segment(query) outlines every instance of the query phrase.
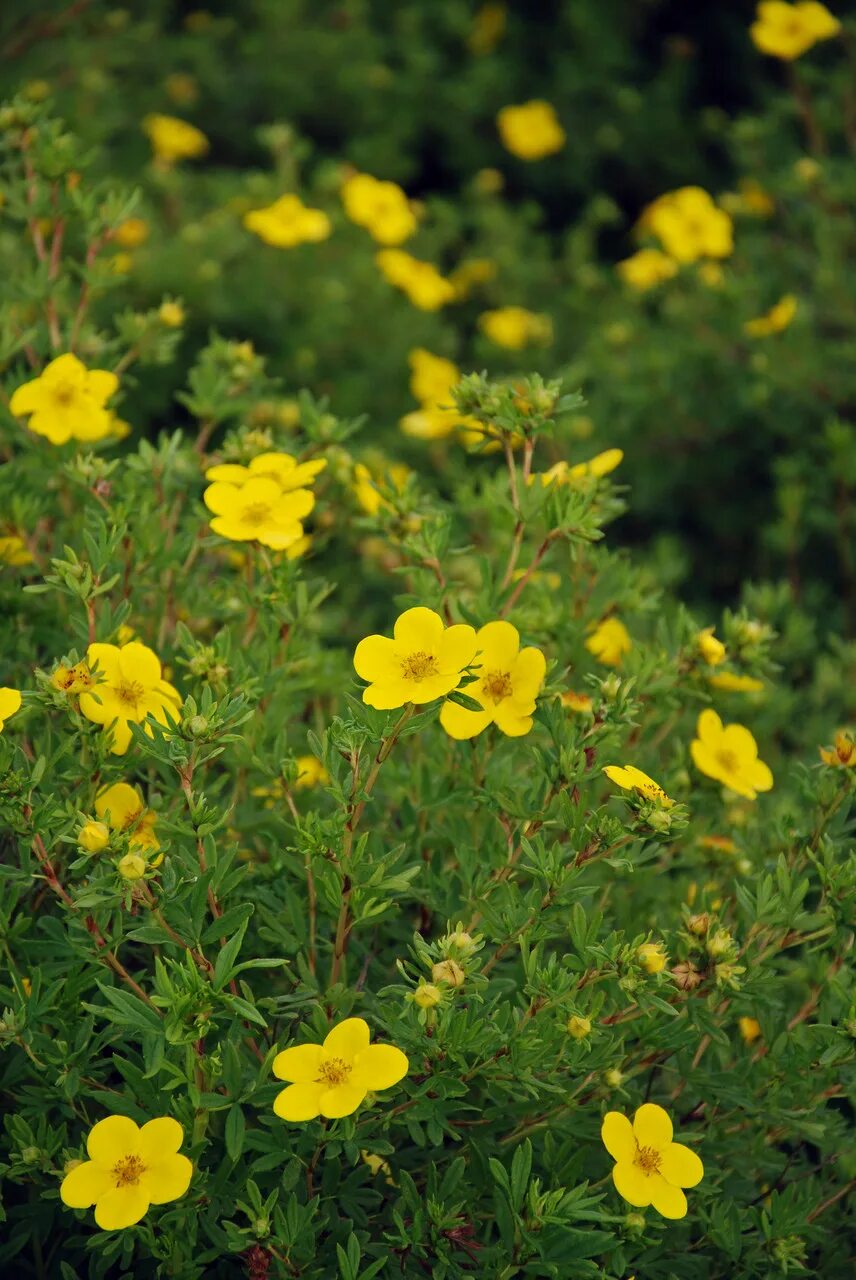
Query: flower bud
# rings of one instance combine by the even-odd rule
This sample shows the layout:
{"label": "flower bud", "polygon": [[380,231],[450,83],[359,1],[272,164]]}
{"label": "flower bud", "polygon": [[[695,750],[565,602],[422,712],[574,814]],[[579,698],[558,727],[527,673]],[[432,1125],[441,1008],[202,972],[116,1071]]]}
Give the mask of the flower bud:
{"label": "flower bud", "polygon": [[41,1152],[39,1148],[35,1146],[27,1146],[21,1150],[21,1159],[27,1164],[35,1164],[41,1159]]}
{"label": "flower bud", "polygon": [[648,973],[653,975],[663,971],[666,966],[668,957],[662,944],[658,943],[647,943],[641,945],[637,950],[637,958],[642,968]]}
{"label": "flower bud", "polygon": [[741,1036],[746,1044],[751,1044],[761,1036],[761,1030],[760,1023],[754,1018],[746,1016],[741,1016],[738,1020],[738,1025]]}
{"label": "flower bud", "polygon": [[605,1071],[604,1076],[604,1080],[608,1087],[615,1089],[619,1088],[623,1082],[624,1076],[619,1068],[612,1068]]}
{"label": "flower bud", "polygon": [[80,828],[77,835],[77,842],[79,847],[89,854],[101,852],[108,844],[110,839],[110,831],[107,825],[100,821],[89,821]]}
{"label": "flower bud", "polygon": [[587,1037],[591,1031],[591,1022],[589,1018],[577,1015],[573,1015],[568,1018],[566,1028],[570,1036],[577,1040],[581,1040]]}
{"label": "flower bud", "polygon": [[713,627],[708,627],[699,632],[696,638],[697,648],[703,660],[709,665],[713,666],[718,665],[726,659],[726,648],[722,641],[715,636]]}
{"label": "flower bud", "polygon": [[733,948],[734,944],[731,933],[727,929],[719,928],[713,935],[708,938],[706,945],[709,955],[715,958],[723,957],[729,953]]}
{"label": "flower bud", "polygon": [[689,932],[696,936],[703,936],[707,933],[710,926],[711,920],[709,913],[705,912],[690,917],[687,923],[687,927]]}
{"label": "flower bud", "polygon": [[178,302],[166,300],[162,303],[158,309],[158,318],[163,325],[168,328],[179,328],[183,325],[185,318],[185,313],[183,308]]}
{"label": "flower bud", "polygon": [[627,1233],[634,1236],[639,1235],[644,1231],[646,1225],[646,1221],[643,1214],[630,1212],[626,1214],[623,1221],[624,1228]]}
{"label": "flower bud", "polygon": [[475,941],[470,933],[462,929],[457,929],[447,936],[446,943],[449,950],[454,950],[464,956],[471,954],[474,950],[476,945]]}
{"label": "flower bud", "polygon": [[189,719],[187,727],[190,734],[194,737],[201,737],[209,730],[209,722],[206,717],[199,715],[195,715]]}
{"label": "flower bud", "polygon": [[435,983],[443,983],[453,987],[459,987],[464,984],[466,975],[463,969],[453,960],[445,960],[435,964],[432,969],[432,978]]}
{"label": "flower bud", "polygon": [[146,863],[144,859],[137,854],[128,853],[119,860],[117,868],[121,876],[128,881],[136,881],[144,876],[146,868]]}
{"label": "flower bud", "polygon": [[438,986],[420,981],[420,984],[412,995],[413,1002],[420,1008],[425,1009],[430,1009],[435,1007],[442,1001],[442,993]]}

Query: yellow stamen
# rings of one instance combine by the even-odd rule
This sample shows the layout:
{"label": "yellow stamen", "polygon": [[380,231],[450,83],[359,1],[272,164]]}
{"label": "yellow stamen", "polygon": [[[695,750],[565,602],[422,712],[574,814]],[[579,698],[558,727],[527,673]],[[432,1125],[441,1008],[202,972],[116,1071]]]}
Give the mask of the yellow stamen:
{"label": "yellow stamen", "polygon": [[241,512],[241,522],[252,527],[257,527],[266,522],[270,515],[270,505],[262,502],[248,504]]}
{"label": "yellow stamen", "polygon": [[336,1057],[322,1061],[320,1068],[321,1081],[332,1087],[342,1085],[347,1079],[351,1071],[351,1064],[340,1058]]}
{"label": "yellow stamen", "polygon": [[137,682],[127,682],[121,684],[114,690],[116,698],[120,701],[132,707],[136,708],[136,704],[143,698],[145,690],[141,684]]}
{"label": "yellow stamen", "polygon": [[492,699],[494,703],[498,703],[512,694],[513,690],[510,673],[496,670],[485,673],[482,681],[482,690],[484,694]]}
{"label": "yellow stamen", "polygon": [[650,1147],[637,1147],[637,1151],[634,1162],[648,1177],[658,1172],[661,1161],[661,1153],[655,1149]]}
{"label": "yellow stamen", "polygon": [[116,1188],[132,1185],[137,1185],[141,1177],[146,1171],[146,1167],[136,1155],[129,1155],[119,1160],[112,1170],[116,1183]]}
{"label": "yellow stamen", "polygon": [[438,663],[435,655],[423,651],[416,651],[401,659],[402,677],[407,680],[412,680],[418,682],[428,677],[438,675]]}

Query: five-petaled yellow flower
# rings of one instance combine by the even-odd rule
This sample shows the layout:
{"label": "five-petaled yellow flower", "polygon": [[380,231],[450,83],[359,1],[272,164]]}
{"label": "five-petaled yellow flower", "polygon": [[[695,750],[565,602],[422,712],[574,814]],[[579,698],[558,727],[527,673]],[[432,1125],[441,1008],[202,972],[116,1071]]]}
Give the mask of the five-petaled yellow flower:
{"label": "five-petaled yellow flower", "polygon": [[471,739],[493,723],[505,734],[512,737],[523,736],[531,730],[537,697],[542,687],[546,671],[546,661],[542,651],[533,647],[520,648],[520,638],[517,629],[507,621],[494,621],[483,626],[476,635],[476,681],[466,686],[463,692],[479,704],[482,710],[474,711],[447,700],[441,709],[440,722],[450,736],[458,740]]}
{"label": "five-petaled yellow flower", "polygon": [[367,174],[356,173],[345,180],[341,194],[346,215],[354,223],[367,229],[377,242],[389,246],[397,246],[409,238],[417,228],[417,222],[405,192],[395,182],[379,180]]}
{"label": "five-petaled yellow flower", "polygon": [[205,154],[209,148],[209,142],[204,133],[195,126],[179,118],[159,113],[153,113],[143,118],[142,127],[151,143],[156,159],[166,166],[170,166],[179,160],[196,158]]}
{"label": "five-petaled yellow flower", "polygon": [[757,18],[750,28],[750,35],[757,48],[766,54],[789,62],[799,57],[819,41],[834,37],[841,31],[841,24],[827,8],[816,0],[801,0],[793,5],[782,0],[762,0],[757,7]]}
{"label": "five-petaled yellow flower", "polygon": [[702,1161],[695,1152],[683,1144],[673,1142],[673,1128],[671,1120],[665,1110],[656,1104],[646,1103],[637,1109],[632,1123],[620,1112],[608,1112],[603,1119],[601,1135],[605,1148],[616,1162],[612,1171],[613,1182],[621,1197],[636,1208],[650,1205],[665,1218],[680,1219],[687,1214],[687,1202],[683,1188],[695,1187],[705,1175]]}
{"label": "five-petaled yellow flower", "polygon": [[274,1058],[273,1072],[280,1079],[290,1082],[288,1087],[279,1093],[274,1103],[274,1112],[282,1119],[294,1122],[309,1121],[317,1117],[338,1118],[352,1114],[361,1104],[369,1092],[390,1088],[404,1078],[409,1068],[408,1058],[401,1050],[392,1045],[370,1044],[370,1028],[362,1018],[346,1018],[331,1030],[322,1044],[306,1044],[285,1049]]}
{"label": "five-petaled yellow flower", "polygon": [[395,622],[393,638],[373,634],[360,641],[353,656],[356,673],[369,684],[362,694],[364,703],[378,709],[393,709],[409,703],[424,704],[444,696],[457,687],[463,671],[474,659],[477,647],[475,629],[465,623],[445,627],[441,616],[426,607],[417,606],[402,613]]}
{"label": "five-petaled yellow flower", "polygon": [[314,492],[305,488],[283,490],[278,480],[265,476],[251,476],[240,484],[217,480],[208,486],[203,495],[204,503],[214,515],[209,527],[216,533],[230,540],[255,541],[274,550],[286,550],[304,536],[302,519],[312,511],[315,501]]}
{"label": "five-petaled yellow flower", "polygon": [[[80,696],[80,710],[87,719],[102,726],[112,734],[112,753],[125,754],[131,741],[131,723],[143,723],[150,714],[159,724],[166,726],[170,719],[176,719],[181,697],[173,685],[163,679],[160,660],[150,648],[138,642],[131,642],[122,646],[100,643],[88,645],[87,660],[90,668],[98,666],[97,682]],[[150,727],[143,725],[147,732],[151,735]]]}
{"label": "five-petaled yellow flower", "polygon": [[733,225],[730,216],[716,205],[709,193],[698,187],[690,186],[666,193],[646,208],[640,220],[640,229],[652,232],[660,241],[667,254],[680,263],[691,263],[703,258],[721,259],[729,256],[733,250]]}
{"label": "five-petaled yellow flower", "polygon": [[609,617],[602,620],[594,629],[585,642],[585,646],[603,665],[621,667],[624,655],[632,649],[632,641],[626,626],[617,617]]}
{"label": "five-petaled yellow flower", "polygon": [[149,1121],[140,1128],[131,1118],[116,1115],[97,1122],[87,1137],[88,1160],[78,1164],[64,1177],[60,1190],[61,1200],[69,1207],[79,1209],[95,1206],[95,1221],[103,1230],[116,1230],[131,1226],[140,1221],[152,1204],[160,1205],[182,1197],[188,1189],[193,1171],[192,1161],[178,1152],[184,1137],[182,1126],[172,1117],[161,1117]]}
{"label": "five-petaled yellow flower", "polygon": [[243,224],[246,229],[255,234],[268,245],[279,248],[292,248],[304,243],[316,243],[327,239],[331,233],[332,227],[328,215],[321,210],[307,207],[296,194],[285,194],[268,206],[248,211],[244,216]]}
{"label": "five-petaled yellow flower", "polygon": [[692,759],[699,770],[747,799],[755,800],[758,792],[769,791],[773,785],[773,776],[768,766],[758,758],[757,744],[751,732],[742,725],[735,723],[724,726],[719,716],[709,707],[699,714],[696,737],[691,744]]}
{"label": "five-petaled yellow flower", "polygon": [[665,808],[673,808],[674,802],[653,779],[634,766],[619,766],[611,765],[604,767],[603,771],[610,780],[623,789],[637,793],[648,800],[659,802]]}
{"label": "five-petaled yellow flower", "polygon": [[73,439],[88,442],[99,440],[113,433],[113,412],[104,406],[118,388],[119,380],[114,373],[104,370],[88,370],[75,355],[65,354],[51,361],[39,376],[18,387],[11,397],[9,408],[15,416],[29,416],[29,430],[47,438],[52,444],[61,445]]}
{"label": "five-petaled yellow flower", "polygon": [[535,99],[522,104],[505,106],[497,114],[497,125],[501,140],[506,149],[518,158],[528,161],[535,161],[561,150],[566,140],[566,134],[551,104],[543,100]]}
{"label": "five-petaled yellow flower", "polygon": [[20,709],[22,701],[21,693],[19,691],[9,687],[0,687],[0,732],[2,732],[6,720]]}

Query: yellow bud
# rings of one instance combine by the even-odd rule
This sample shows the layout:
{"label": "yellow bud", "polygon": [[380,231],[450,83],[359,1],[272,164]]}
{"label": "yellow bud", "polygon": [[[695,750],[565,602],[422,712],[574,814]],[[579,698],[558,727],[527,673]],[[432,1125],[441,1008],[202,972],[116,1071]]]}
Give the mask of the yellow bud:
{"label": "yellow bud", "polygon": [[726,646],[714,634],[714,628],[710,627],[703,630],[697,635],[697,643],[698,649],[704,661],[709,665],[713,666],[721,664],[726,659]]}
{"label": "yellow bud", "polygon": [[733,939],[731,934],[728,930],[720,928],[707,940],[707,951],[713,957],[721,957],[726,955],[733,947]]}
{"label": "yellow bud", "polygon": [[605,1071],[604,1076],[605,1083],[611,1088],[616,1088],[620,1087],[624,1080],[624,1076],[620,1069],[616,1068],[612,1068]]}
{"label": "yellow bud", "polygon": [[470,933],[462,929],[458,929],[448,935],[447,942],[449,947],[453,948],[461,954],[466,955],[471,953],[475,948],[475,941]]}
{"label": "yellow bud", "polygon": [[423,1009],[428,1009],[436,1007],[442,1001],[442,993],[437,985],[422,982],[417,988],[412,997],[415,1004]]}
{"label": "yellow bud", "polygon": [[591,1022],[589,1018],[576,1015],[572,1015],[568,1020],[566,1026],[568,1032],[572,1038],[579,1040],[583,1039],[589,1035],[591,1030]]}
{"label": "yellow bud", "polygon": [[649,974],[657,974],[665,969],[667,962],[667,955],[661,943],[647,943],[641,945],[637,950],[637,957],[642,968]]}
{"label": "yellow bud", "polygon": [[443,983],[453,987],[460,987],[465,981],[465,972],[454,960],[445,960],[434,965],[432,969],[432,977],[435,983]]}
{"label": "yellow bud", "polygon": [[132,853],[128,853],[119,860],[118,867],[119,873],[125,879],[131,881],[136,881],[144,876],[146,868],[145,860],[141,856]]}
{"label": "yellow bud", "polygon": [[162,303],[158,309],[158,317],[160,321],[165,327],[172,328],[180,328],[184,322],[185,318],[185,313],[183,308],[178,302],[166,300]]}
{"label": "yellow bud", "polygon": [[743,1016],[738,1019],[738,1025],[742,1038],[746,1044],[750,1044],[761,1036],[761,1029],[760,1024],[756,1019],[747,1016]]}
{"label": "yellow bud", "polygon": [[89,821],[80,828],[77,837],[77,842],[80,848],[88,853],[97,853],[101,851],[109,844],[110,832],[106,824],[100,821]]}

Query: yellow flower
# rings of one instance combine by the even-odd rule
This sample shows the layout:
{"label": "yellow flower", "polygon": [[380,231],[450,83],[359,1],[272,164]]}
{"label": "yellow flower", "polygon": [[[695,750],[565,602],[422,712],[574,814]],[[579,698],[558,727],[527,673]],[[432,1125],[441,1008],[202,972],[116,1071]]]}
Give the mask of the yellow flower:
{"label": "yellow flower", "polygon": [[673,1142],[673,1125],[666,1111],[656,1104],[646,1103],[637,1109],[632,1123],[621,1113],[608,1111],[603,1120],[601,1138],[608,1152],[616,1162],[612,1172],[614,1185],[624,1200],[636,1207],[651,1206],[665,1218],[680,1219],[687,1214],[687,1201],[682,1189],[696,1186],[704,1176],[703,1164],[698,1155],[687,1146]]}
{"label": "yellow flower", "polygon": [[290,248],[306,242],[316,243],[328,239],[332,229],[329,217],[323,211],[306,207],[297,195],[287,193],[268,206],[247,212],[243,219],[244,227],[255,234],[267,244],[279,248]]}
{"label": "yellow flower", "polygon": [[376,515],[381,509],[394,510],[393,506],[382,494],[377,484],[381,484],[397,492],[402,493],[412,472],[405,464],[393,463],[375,477],[364,463],[355,463],[354,470],[353,493],[362,509],[369,515]]}
{"label": "yellow flower", "polygon": [[33,562],[34,558],[22,538],[14,534],[0,536],[0,562],[13,566],[22,566]]}
{"label": "yellow flower", "polygon": [[755,337],[765,337],[784,331],[791,323],[796,313],[798,304],[795,296],[791,294],[786,294],[768,312],[761,316],[745,322],[743,327],[746,334]]}
{"label": "yellow flower", "polygon": [[158,309],[158,318],[163,325],[168,328],[179,328],[184,324],[185,318],[185,312],[181,304],[173,300],[164,300]]}
{"label": "yellow flower", "polygon": [[666,808],[671,808],[675,803],[653,779],[634,766],[619,766],[611,765],[604,767],[603,771],[610,780],[623,789],[635,792],[648,800],[657,802]]}
{"label": "yellow flower", "polygon": [[652,203],[643,213],[639,228],[653,233],[661,242],[666,252],[680,263],[690,263],[702,258],[726,258],[733,252],[732,220],[725,211],[717,207],[709,194],[701,188],[690,186],[665,194]]}
{"label": "yellow flower", "polygon": [[341,194],[346,215],[354,223],[367,229],[377,242],[389,246],[399,245],[409,238],[417,229],[417,221],[404,191],[395,182],[379,180],[367,174],[356,173],[347,179],[342,187]]}
{"label": "yellow flower", "polygon": [[80,828],[77,835],[77,842],[79,847],[88,853],[95,853],[100,852],[108,845],[110,837],[109,827],[101,821],[89,821]]}
{"label": "yellow flower", "polygon": [[519,350],[531,343],[549,343],[552,339],[552,323],[549,316],[532,312],[520,306],[507,306],[502,308],[484,312],[479,316],[478,323],[485,335],[495,344],[511,350]]}
{"label": "yellow flower", "polygon": [[149,225],[145,220],[139,217],[131,217],[118,224],[113,233],[112,238],[116,244],[127,249],[138,247],[148,239],[149,233]]}
{"label": "yellow flower", "polygon": [[[160,850],[160,846],[154,831],[157,817],[154,811],[146,809],[143,801],[137,790],[127,783],[119,782],[101,791],[95,800],[95,811],[98,818],[107,822],[115,832],[129,832],[129,851],[149,857]],[[156,866],[163,858],[154,860]]]}
{"label": "yellow flower", "polygon": [[469,297],[474,288],[495,278],[497,271],[497,265],[493,260],[485,258],[475,258],[461,262],[450,274],[449,279],[455,290],[456,300],[462,301]]}
{"label": "yellow flower", "polygon": [[835,767],[856,768],[856,744],[847,731],[840,731],[835,734],[833,749],[820,748],[820,755],[823,762],[828,765]]}
{"label": "yellow flower", "polygon": [[587,461],[571,465],[562,459],[545,472],[531,474],[526,481],[529,486],[539,481],[543,487],[548,487],[552,484],[580,487],[582,482],[589,478],[602,478],[617,468],[623,460],[624,455],[622,450],[615,448],[603,451]]}
{"label": "yellow flower", "polygon": [[63,1179],[59,1193],[64,1204],[75,1209],[95,1207],[95,1223],[104,1230],[116,1230],[131,1226],[143,1219],[151,1204],[160,1205],[181,1198],[188,1189],[193,1171],[192,1161],[178,1152],[184,1137],[182,1126],[169,1116],[148,1121],[140,1128],[126,1116],[110,1116],[100,1121],[92,1128],[87,1139],[88,1160],[77,1164]]}
{"label": "yellow flower", "polygon": [[841,24],[823,4],[810,0],[792,4],[779,0],[761,0],[757,7],[757,18],[750,28],[751,38],[758,49],[765,54],[787,61],[796,59],[818,42],[836,36],[841,28]]}
{"label": "yellow flower", "polygon": [[726,659],[726,646],[714,635],[715,627],[708,627],[699,632],[696,639],[698,649],[703,659],[708,665],[715,666],[720,664]]}
{"label": "yellow flower", "polygon": [[507,150],[519,158],[528,161],[538,160],[562,149],[566,140],[566,135],[551,104],[542,100],[532,100],[520,105],[510,105],[501,109],[497,116],[497,125],[501,141]]}
{"label": "yellow flower", "polygon": [[761,1036],[761,1027],[759,1022],[754,1018],[746,1016],[742,1016],[738,1018],[738,1025],[741,1036],[746,1044],[751,1044]]}
{"label": "yellow flower", "polygon": [[211,530],[223,537],[237,541],[255,541],[275,550],[285,550],[304,536],[301,519],[312,511],[315,500],[312,490],[301,488],[284,491],[276,480],[265,476],[252,476],[240,485],[219,480],[208,486],[203,495],[205,504],[215,517],[210,523]]}
{"label": "yellow flower", "polygon": [[112,434],[112,412],[105,407],[107,401],[117,390],[119,382],[115,374],[105,370],[88,370],[73,354],[65,354],[51,361],[40,375],[17,388],[10,400],[10,410],[16,416],[29,416],[29,430],[46,437],[52,444],[61,445],[72,439],[91,442]]}
{"label": "yellow flower", "polygon": [[579,714],[587,715],[593,713],[593,700],[590,696],[578,693],[571,690],[566,690],[561,696],[561,702],[563,707],[572,712]]}
{"label": "yellow flower", "polygon": [[436,439],[448,436],[457,428],[465,428],[475,426],[473,420],[462,416],[455,408],[452,399],[452,390],[460,380],[460,370],[454,362],[444,357],[437,356],[424,348],[415,348],[409,352],[408,361],[411,369],[410,388],[412,394],[420,403],[420,409],[408,413],[400,421],[401,431],[412,437],[422,439]]}
{"label": "yellow flower", "polygon": [[364,703],[378,709],[393,709],[409,703],[424,704],[444,696],[457,687],[463,670],[473,661],[476,651],[476,631],[470,626],[461,623],[446,628],[440,615],[425,607],[414,607],[403,612],[395,622],[393,640],[374,633],[359,642],[353,658],[356,673],[369,684],[362,694]]}
{"label": "yellow flower", "polygon": [[295,788],[299,790],[313,788],[319,785],[324,785],[331,779],[321,760],[313,755],[301,755],[296,758],[297,772],[295,783]]}
{"label": "yellow flower", "polygon": [[624,624],[617,617],[608,617],[599,622],[585,642],[585,648],[606,666],[621,667],[625,653],[629,652],[632,647],[632,640]]}
{"label": "yellow flower", "polygon": [[756,179],[751,177],[744,177],[738,181],[738,193],[737,200],[742,211],[760,218],[771,218],[775,211],[775,201]]}
{"label": "yellow flower", "polygon": [[368,1092],[390,1088],[399,1082],[409,1071],[409,1062],[404,1053],[392,1045],[371,1044],[368,1024],[362,1018],[347,1018],[332,1029],[322,1044],[306,1044],[285,1049],[276,1056],[272,1065],[275,1076],[291,1083],[275,1099],[273,1110],[281,1119],[294,1122],[308,1121],[320,1116],[338,1118],[352,1114],[363,1102]]}
{"label": "yellow flower", "polygon": [[362,1160],[368,1167],[373,1177],[383,1172],[385,1182],[389,1185],[394,1186],[396,1185],[393,1179],[391,1168],[387,1160],[380,1156],[363,1149],[360,1149],[360,1155]]}
{"label": "yellow flower", "polygon": [[326,459],[314,459],[299,463],[293,455],[285,452],[265,452],[254,457],[246,467],[238,464],[223,463],[207,468],[204,478],[213,482],[224,482],[239,488],[252,479],[264,478],[274,480],[284,493],[312,484],[317,476],[327,465]]}
{"label": "yellow flower", "polygon": [[179,160],[196,158],[206,154],[209,148],[208,140],[202,131],[187,122],[175,117],[154,112],[143,119],[142,126],[151,143],[155,157],[165,165],[171,165]]}
{"label": "yellow flower", "polygon": [[712,688],[726,692],[760,692],[765,688],[762,681],[754,677],[730,672],[722,672],[708,675],[708,682]]}
{"label": "yellow flower", "polygon": [[440,983],[455,988],[464,985],[466,978],[465,970],[454,960],[448,959],[435,963],[432,967],[432,978],[435,983]]}
{"label": "yellow flower", "polygon": [[435,311],[454,299],[455,295],[454,286],[440,274],[433,264],[415,258],[400,249],[384,249],[375,255],[376,264],[387,281],[404,292],[414,306],[427,311]]}
{"label": "yellow flower", "polygon": [[584,1039],[590,1034],[592,1025],[589,1018],[577,1015],[573,1015],[568,1018],[566,1028],[571,1037],[578,1040]]}
{"label": "yellow flower", "polygon": [[521,648],[518,630],[508,621],[493,621],[480,628],[476,636],[476,652],[477,680],[462,691],[480,705],[481,711],[470,710],[452,701],[446,701],[441,711],[440,723],[449,735],[458,740],[469,739],[480,733],[491,724],[495,724],[504,734],[514,737],[525,735],[532,729],[537,697],[543,684],[546,671],[546,661],[542,652],[534,647]]}
{"label": "yellow flower", "polygon": [[58,666],[51,676],[51,683],[59,691],[69,695],[75,695],[91,688],[92,684],[92,676],[88,666],[85,662],[80,662],[69,668],[62,665]]}
{"label": "yellow flower", "polygon": [[22,702],[21,693],[17,690],[7,687],[0,687],[0,733],[4,729],[6,720],[20,709]]}
{"label": "yellow flower", "polygon": [[742,725],[735,723],[724,726],[719,716],[711,708],[705,708],[698,717],[697,736],[691,743],[691,754],[696,767],[707,776],[713,778],[743,797],[752,800],[757,799],[757,793],[770,790],[773,785],[773,776],[768,766],[758,758],[757,744],[751,732]]}
{"label": "yellow flower", "polygon": [[115,754],[125,754],[131,741],[131,723],[140,723],[151,737],[152,729],[144,722],[149,714],[160,724],[166,726],[171,718],[176,719],[181,698],[177,690],[163,679],[160,660],[150,648],[137,641],[120,646],[95,642],[88,647],[87,660],[90,668],[98,665],[98,681],[90,692],[83,692],[80,697],[80,710],[87,719],[104,727],[112,736],[111,750]]}
{"label": "yellow flower", "polygon": [[644,248],[616,264],[616,271],[624,283],[638,291],[645,291],[675,276],[678,270],[678,264],[670,257],[658,249]]}
{"label": "yellow flower", "polygon": [[649,974],[654,975],[664,970],[668,961],[668,956],[662,943],[644,943],[637,948],[637,958],[642,968]]}

